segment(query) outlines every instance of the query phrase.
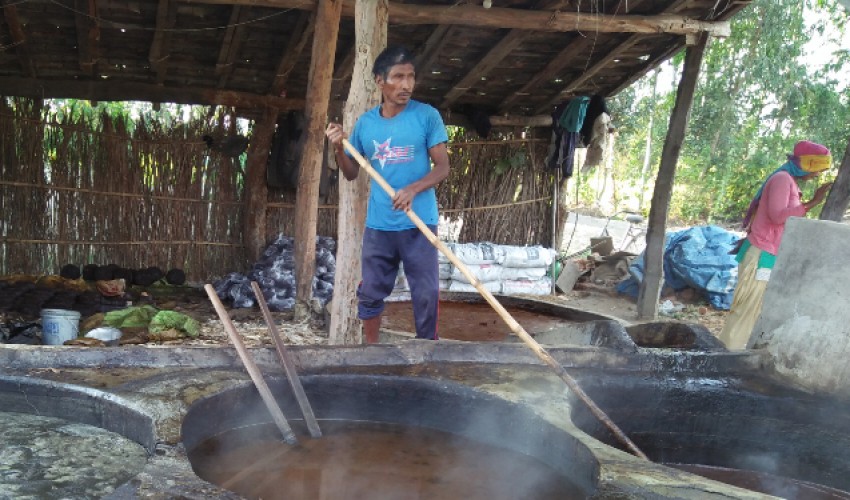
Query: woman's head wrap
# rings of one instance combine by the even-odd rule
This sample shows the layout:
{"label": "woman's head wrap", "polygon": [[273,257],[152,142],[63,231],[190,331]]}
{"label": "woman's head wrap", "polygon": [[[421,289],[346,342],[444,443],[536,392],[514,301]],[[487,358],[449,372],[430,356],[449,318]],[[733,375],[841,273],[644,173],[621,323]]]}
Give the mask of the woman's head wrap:
{"label": "woman's head wrap", "polygon": [[797,142],[791,155],[787,158],[807,173],[814,173],[823,171],[831,167],[832,161],[830,150],[825,146],[806,140]]}

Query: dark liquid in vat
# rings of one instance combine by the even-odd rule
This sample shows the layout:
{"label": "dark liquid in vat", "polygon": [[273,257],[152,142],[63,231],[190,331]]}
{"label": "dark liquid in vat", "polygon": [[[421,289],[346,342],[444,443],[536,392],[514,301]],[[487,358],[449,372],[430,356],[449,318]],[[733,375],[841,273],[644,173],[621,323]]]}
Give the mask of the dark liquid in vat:
{"label": "dark liquid in vat", "polygon": [[315,440],[298,431],[299,444],[293,447],[284,443],[273,424],[231,430],[208,440],[188,453],[194,469],[200,477],[252,499],[316,500],[321,499],[414,499],[513,500],[521,498],[536,499],[576,499],[586,497],[568,479],[538,460],[516,452],[499,448],[441,431],[382,423],[339,421],[322,421],[320,425],[324,436]]}

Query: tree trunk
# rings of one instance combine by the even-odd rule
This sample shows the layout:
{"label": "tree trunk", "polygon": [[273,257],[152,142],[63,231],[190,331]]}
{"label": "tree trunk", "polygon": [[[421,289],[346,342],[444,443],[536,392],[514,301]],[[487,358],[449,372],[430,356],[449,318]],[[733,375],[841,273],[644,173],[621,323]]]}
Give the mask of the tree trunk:
{"label": "tree trunk", "polygon": [[266,171],[278,110],[274,108],[266,108],[264,114],[254,125],[252,132],[246,165],[245,184],[245,211],[243,215],[243,239],[247,258],[249,263],[255,262],[260,256],[264,248],[266,237],[266,211],[268,199],[268,190],[266,182]]}
{"label": "tree trunk", "polygon": [[[647,183],[651,170],[652,133],[653,125],[654,113],[650,111],[645,144],[644,159],[641,171],[641,189],[639,197],[639,210],[644,210],[644,199]],[[656,102],[658,83],[658,71],[654,71],[652,78],[652,87],[651,102]]]}
{"label": "tree trunk", "polygon": [[306,109],[307,125],[297,191],[295,217],[295,263],[296,267],[297,295],[295,311],[296,318],[304,319],[310,312],[309,304],[312,297],[312,282],[315,272],[315,252],[319,189],[324,151],[324,131],[326,127],[335,55],[343,0],[320,0],[316,9],[316,27],[314,33],[306,99]]}
{"label": "tree trunk", "polygon": [[820,220],[830,220],[840,222],[850,202],[850,143],[849,141],[843,159],[833,186],[828,195],[820,215]]}
{"label": "tree trunk", "polygon": [[[357,306],[356,289],[361,277],[361,255],[363,234],[370,181],[369,176],[362,172],[355,181],[347,181],[340,175],[337,260],[333,301],[331,307],[330,344],[345,344],[360,343],[360,327],[357,317]],[[355,9],[356,55],[349,95],[344,110],[343,128],[350,133],[358,117],[368,109],[380,103],[380,94],[371,71],[374,59],[386,45],[388,26],[388,0],[357,0]]]}
{"label": "tree trunk", "polygon": [[678,88],[676,102],[671,116],[651,205],[646,239],[647,244],[644,256],[645,270],[644,278],[641,282],[638,301],[638,317],[642,319],[652,319],[656,318],[658,301],[663,280],[663,257],[665,241],[666,223],[675,176],[676,166],[685,134],[704,52],[708,42],[708,35],[701,35],[696,44],[687,48],[683,73]]}

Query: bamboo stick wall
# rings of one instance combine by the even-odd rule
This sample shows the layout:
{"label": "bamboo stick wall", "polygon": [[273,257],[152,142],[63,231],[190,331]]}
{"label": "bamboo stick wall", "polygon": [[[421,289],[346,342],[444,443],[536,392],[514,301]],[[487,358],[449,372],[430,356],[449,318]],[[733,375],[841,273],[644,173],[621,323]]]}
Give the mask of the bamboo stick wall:
{"label": "bamboo stick wall", "polygon": [[[241,219],[242,167],[239,161],[208,150],[199,137],[218,132],[229,123],[223,111],[183,123],[165,124],[142,120],[132,124],[115,117],[82,118],[60,117],[37,100],[0,100],[0,275],[57,273],[63,264],[114,264],[130,268],[183,268],[190,280],[206,280],[248,267],[242,244]],[[448,217],[464,217],[460,241],[489,241],[506,244],[551,244],[552,173],[542,169],[546,144],[539,141],[504,141],[470,142],[462,135],[449,146],[453,173],[437,190],[441,209]],[[268,215],[269,240],[280,233],[294,235],[295,192],[270,189]],[[319,200],[318,235],[336,236],[337,190],[334,183],[325,198]]]}
{"label": "bamboo stick wall", "polygon": [[442,213],[452,219],[463,217],[463,226],[458,240],[462,242],[488,241],[499,244],[516,245],[536,244],[552,246],[552,197],[555,180],[553,172],[544,168],[548,143],[544,141],[515,139],[509,133],[499,140],[478,141],[470,135],[455,137],[450,147],[451,171],[449,177],[437,191]]}

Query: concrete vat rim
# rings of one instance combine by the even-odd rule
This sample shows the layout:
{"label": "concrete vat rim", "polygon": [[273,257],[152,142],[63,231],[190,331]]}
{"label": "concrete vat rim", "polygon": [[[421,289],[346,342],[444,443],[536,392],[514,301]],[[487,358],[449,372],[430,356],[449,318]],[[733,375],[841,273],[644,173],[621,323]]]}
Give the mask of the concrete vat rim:
{"label": "concrete vat rim", "polygon": [[[141,445],[147,452],[149,457],[154,453],[157,441],[154,419],[133,402],[118,395],[93,388],[42,379],[9,375],[0,375],[0,393],[7,399],[4,411],[53,417],[101,428],[116,433]],[[82,401],[88,404],[70,404]]]}

